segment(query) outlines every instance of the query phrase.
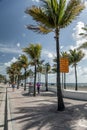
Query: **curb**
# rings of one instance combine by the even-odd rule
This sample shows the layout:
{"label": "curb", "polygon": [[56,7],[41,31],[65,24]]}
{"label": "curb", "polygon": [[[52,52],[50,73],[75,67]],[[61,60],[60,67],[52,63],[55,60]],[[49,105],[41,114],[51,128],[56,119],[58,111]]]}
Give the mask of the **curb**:
{"label": "curb", "polygon": [[[0,106],[0,130],[4,130],[4,114],[5,114],[5,93],[3,95],[2,101]],[[6,92],[6,91],[5,91]]]}

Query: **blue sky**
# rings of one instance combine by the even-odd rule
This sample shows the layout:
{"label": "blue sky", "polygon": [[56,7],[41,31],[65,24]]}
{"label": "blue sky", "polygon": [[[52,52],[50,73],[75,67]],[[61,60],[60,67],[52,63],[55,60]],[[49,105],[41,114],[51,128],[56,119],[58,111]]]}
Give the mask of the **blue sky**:
{"label": "blue sky", "polygon": [[[41,59],[44,59],[46,63],[47,62],[49,61],[52,65],[53,64],[52,59],[54,58],[56,50],[55,49],[56,44],[55,43],[54,37],[54,33],[51,33],[47,35],[41,35],[26,29],[25,26],[32,23],[35,23],[29,15],[25,14],[24,10],[25,11],[27,7],[31,7],[33,5],[40,5],[40,1],[38,0],[0,0],[0,74],[6,74],[6,67],[16,60],[19,56],[23,53],[22,50],[23,47],[27,47],[29,44],[30,43],[38,43],[42,44],[42,48],[43,47]],[[86,8],[80,14],[69,26],[61,30],[60,35],[60,51],[68,51],[69,49],[73,49],[77,47],[83,43],[86,39],[82,39],[78,34],[82,32],[82,29],[80,28],[84,27],[85,24],[87,24],[87,1],[85,1]],[[78,82],[83,82],[83,83],[87,82],[87,54],[86,50],[82,50],[85,52],[85,56],[83,60],[79,62],[77,68],[78,78]],[[69,72],[67,75],[67,82],[75,82],[74,70],[75,69],[71,67],[69,68]],[[56,82],[56,80],[55,75],[49,75],[49,82]]]}

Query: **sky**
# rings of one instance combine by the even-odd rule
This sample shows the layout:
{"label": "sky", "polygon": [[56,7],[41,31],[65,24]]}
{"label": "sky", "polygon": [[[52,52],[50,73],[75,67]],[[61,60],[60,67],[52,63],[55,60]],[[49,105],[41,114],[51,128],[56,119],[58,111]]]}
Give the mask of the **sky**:
{"label": "sky", "polygon": [[[22,48],[26,47],[31,43],[35,43],[33,44],[39,43],[43,46],[42,47],[41,59],[45,60],[45,63],[48,62],[52,65],[53,65],[53,58],[55,57],[56,53],[56,45],[54,37],[54,33],[50,33],[46,35],[44,35],[38,34],[30,30],[26,29],[26,25],[33,24],[31,23],[35,24],[35,21],[33,21],[32,17],[26,14],[25,11],[27,8],[32,6],[33,5],[40,5],[41,2],[38,0],[0,0],[0,74],[6,75],[6,69],[11,63],[15,62],[20,55],[23,54],[22,49]],[[87,40],[87,39],[83,39],[83,38],[79,36],[79,33],[83,32],[82,27],[84,27],[87,22],[87,1],[85,0],[85,8],[75,20],[68,26],[60,31],[60,52],[67,51],[67,52],[71,49],[73,49],[77,47]],[[87,50],[83,50],[85,54],[85,57],[79,62],[77,66],[77,70],[78,82],[81,83],[86,83],[87,81]],[[69,82],[75,82],[75,78],[74,69],[73,67],[69,67],[69,73],[66,74],[66,81]],[[49,76],[49,82],[56,82],[56,78],[55,75],[51,74]]]}

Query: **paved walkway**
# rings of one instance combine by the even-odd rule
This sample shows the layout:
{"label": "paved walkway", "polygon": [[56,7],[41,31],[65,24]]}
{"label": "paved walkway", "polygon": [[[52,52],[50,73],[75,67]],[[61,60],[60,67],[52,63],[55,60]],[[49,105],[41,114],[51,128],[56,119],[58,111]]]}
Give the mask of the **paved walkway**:
{"label": "paved walkway", "polygon": [[[46,92],[42,91],[40,94],[35,97],[33,97],[32,93],[30,96],[27,91],[25,92],[23,91],[23,87],[17,90],[16,88],[14,92],[13,93],[11,88],[8,88],[8,99],[9,113],[9,117],[8,121],[9,125],[9,129],[7,130],[87,130],[87,102],[85,101],[79,101],[68,99],[64,99],[65,107],[66,107],[65,111],[61,112],[57,111],[57,98],[55,93],[51,92]],[[1,128],[0,130],[2,130]]]}

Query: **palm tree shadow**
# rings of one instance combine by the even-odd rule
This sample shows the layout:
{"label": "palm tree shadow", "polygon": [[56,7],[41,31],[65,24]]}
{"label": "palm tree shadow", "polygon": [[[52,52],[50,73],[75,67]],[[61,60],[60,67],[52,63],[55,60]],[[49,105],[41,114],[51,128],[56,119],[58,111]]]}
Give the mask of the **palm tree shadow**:
{"label": "palm tree shadow", "polygon": [[[23,130],[33,129],[35,128],[37,130],[46,129],[46,128],[50,130],[74,130],[76,126],[75,124],[76,124],[79,119],[83,119],[83,117],[86,121],[87,119],[87,103],[76,105],[71,105],[73,104],[69,102],[65,102],[66,110],[61,112],[60,112],[56,110],[57,106],[56,104],[57,104],[56,102],[48,100],[41,100],[41,103],[38,99],[37,102],[38,105],[34,106],[26,107],[27,106],[23,107],[17,107],[17,112],[13,113],[19,115],[20,114],[22,115],[12,119],[15,120],[20,124],[24,123],[23,127],[20,129]],[[50,103],[47,103],[48,102]]]}
{"label": "palm tree shadow", "polygon": [[[39,96],[44,96],[47,97],[45,96],[53,97],[57,96],[57,94],[53,92],[49,91],[45,91],[41,90],[39,95],[38,93],[37,95],[37,91],[36,93],[36,97],[37,96],[41,95]],[[33,93],[25,92],[23,92],[22,95],[25,96],[33,96]]]}

